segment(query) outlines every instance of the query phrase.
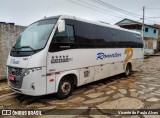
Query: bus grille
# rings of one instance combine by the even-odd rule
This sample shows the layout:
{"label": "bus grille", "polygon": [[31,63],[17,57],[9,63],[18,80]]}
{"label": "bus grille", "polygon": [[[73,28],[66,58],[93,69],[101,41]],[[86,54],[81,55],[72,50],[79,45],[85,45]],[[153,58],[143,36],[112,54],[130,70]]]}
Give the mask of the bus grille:
{"label": "bus grille", "polygon": [[9,67],[8,66],[8,71],[9,75],[17,76],[21,76],[22,70],[22,68]]}

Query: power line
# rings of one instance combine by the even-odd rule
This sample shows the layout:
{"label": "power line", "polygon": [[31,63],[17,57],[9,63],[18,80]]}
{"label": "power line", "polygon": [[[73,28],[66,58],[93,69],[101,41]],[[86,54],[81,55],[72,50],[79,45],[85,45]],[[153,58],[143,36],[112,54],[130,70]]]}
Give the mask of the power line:
{"label": "power line", "polygon": [[67,0],[71,2],[79,5],[85,7],[89,9],[95,10],[95,11],[99,12],[113,16],[121,19],[125,19],[123,17],[117,16],[114,15],[106,12],[104,12],[100,10],[98,10],[92,7],[89,7],[85,5],[79,3],[71,0]]}
{"label": "power line", "polygon": [[[120,16],[121,15],[114,12],[110,11],[109,11],[105,9],[99,8],[100,9],[104,11],[105,11],[116,14],[117,15],[119,15],[119,16],[117,16],[122,18],[122,16]],[[96,6],[95,6],[86,2],[85,2],[81,0],[78,0],[81,2],[93,7],[98,7]],[[142,9],[137,10],[140,11]],[[141,18],[139,17],[138,17],[139,19]],[[124,15],[123,18],[124,20]],[[111,15],[110,13],[109,15]],[[113,14],[112,13],[112,15],[113,15]]]}
{"label": "power line", "polygon": [[[142,15],[140,15],[130,12],[127,11],[114,6],[100,0],[89,0],[91,1],[102,6],[109,8],[118,12],[119,12],[129,15],[133,15],[138,18],[142,18]],[[159,22],[150,20],[146,20],[148,21],[156,23],[160,23]],[[146,16],[146,18],[147,18],[147,17]]]}
{"label": "power line", "polygon": [[151,8],[147,7],[146,9],[155,10],[160,9],[160,8]]}
{"label": "power line", "polygon": [[[101,13],[109,15],[122,19],[124,19],[124,15],[123,18],[120,14],[114,13],[115,12],[110,11],[107,10],[102,8],[96,9],[97,6],[95,6],[86,2],[85,2],[81,0],[79,0],[80,2],[85,3],[85,5],[78,2],[76,2],[72,0],[67,0],[73,3],[84,7],[90,9],[94,10]],[[122,13],[126,15],[126,16],[130,16],[134,14],[134,16],[136,16],[139,20],[140,18],[141,20],[142,16],[134,13],[123,10],[119,8],[115,7],[116,8],[116,12]],[[150,20],[145,20],[148,21],[156,23],[160,23],[155,21]],[[107,3],[105,3],[112,7],[112,8],[109,9],[113,9],[114,6]],[[100,0],[88,0],[93,2],[94,1],[102,1]],[[112,14],[110,14],[110,13],[112,12]],[[119,12],[122,11],[124,12]],[[108,12],[109,12],[110,12],[109,14]],[[99,10],[100,9],[102,10]],[[127,13],[124,13],[125,12]],[[115,14],[117,15],[114,15]]]}
{"label": "power line", "polygon": [[145,21],[150,21],[151,22],[160,24],[160,22],[157,21],[149,20],[145,18],[147,20]]}
{"label": "power line", "polygon": [[135,12],[136,13],[144,10],[141,8],[139,9],[133,12]]}
{"label": "power line", "polygon": [[140,15],[130,12],[127,11],[114,6],[100,0],[89,0],[91,1],[102,6],[109,8],[118,12],[120,12],[124,14],[130,15],[134,15],[136,17],[140,18],[143,16],[141,15]]}
{"label": "power line", "polygon": [[[78,1],[85,3],[85,5],[84,4],[80,4],[79,2],[76,2],[71,0],[67,0],[71,2],[87,8],[122,19],[127,18],[123,16],[123,17],[118,14],[118,16],[116,16],[117,14],[116,13],[112,12],[113,14],[110,14],[111,13],[111,11],[106,12],[108,13],[104,12],[104,11],[108,11],[106,9],[102,9],[102,8],[97,9],[99,10],[95,9],[95,7],[97,7],[97,6],[92,5],[88,3],[81,0]],[[93,7],[88,7],[88,6],[86,6],[86,4]],[[103,10],[103,11],[101,11],[99,9]],[[110,12],[109,14],[108,12]],[[116,14],[115,16],[114,14]],[[93,8],[94,7],[94,8]]]}
{"label": "power line", "polygon": [[[108,11],[109,10],[103,9],[103,8],[98,8],[106,12],[107,11],[108,14],[111,15],[110,13],[113,13],[116,14],[118,17],[124,18],[124,16],[120,16],[120,14],[117,14],[118,13],[112,12],[112,11]],[[88,6],[92,6],[93,7],[96,8],[97,6],[93,5],[83,1],[85,1],[79,0],[80,2],[87,4]],[[109,13],[108,13],[109,12]],[[113,15],[113,14],[112,15]]]}
{"label": "power line", "polygon": [[156,17],[146,17],[146,19],[153,19],[160,18],[160,16]]}

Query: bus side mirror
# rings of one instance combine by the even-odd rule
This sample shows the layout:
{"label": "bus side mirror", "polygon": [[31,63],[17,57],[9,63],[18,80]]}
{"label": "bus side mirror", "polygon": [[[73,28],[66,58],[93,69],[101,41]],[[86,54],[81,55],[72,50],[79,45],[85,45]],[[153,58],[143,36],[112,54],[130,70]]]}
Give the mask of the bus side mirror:
{"label": "bus side mirror", "polygon": [[64,32],[65,30],[65,20],[59,20],[58,25],[58,32]]}

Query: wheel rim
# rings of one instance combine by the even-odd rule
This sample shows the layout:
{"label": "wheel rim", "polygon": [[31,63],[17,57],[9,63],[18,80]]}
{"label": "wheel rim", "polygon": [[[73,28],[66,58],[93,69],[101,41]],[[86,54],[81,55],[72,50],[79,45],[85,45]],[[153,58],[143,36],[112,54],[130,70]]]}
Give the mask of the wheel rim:
{"label": "wheel rim", "polygon": [[62,93],[65,95],[69,93],[70,93],[71,89],[71,85],[70,82],[63,82],[62,86],[61,87]]}

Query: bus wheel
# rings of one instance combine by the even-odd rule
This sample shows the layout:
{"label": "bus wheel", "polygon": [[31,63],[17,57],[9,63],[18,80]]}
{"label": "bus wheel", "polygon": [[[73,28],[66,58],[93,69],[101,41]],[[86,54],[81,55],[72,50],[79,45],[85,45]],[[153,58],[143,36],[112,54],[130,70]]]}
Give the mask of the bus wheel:
{"label": "bus wheel", "polygon": [[59,84],[57,95],[58,98],[60,99],[64,99],[69,97],[72,93],[74,88],[73,81],[71,79],[73,78],[65,77],[63,78],[62,79]]}
{"label": "bus wheel", "polygon": [[127,77],[131,74],[131,65],[129,64],[127,64],[126,69],[124,73],[124,76]]}

